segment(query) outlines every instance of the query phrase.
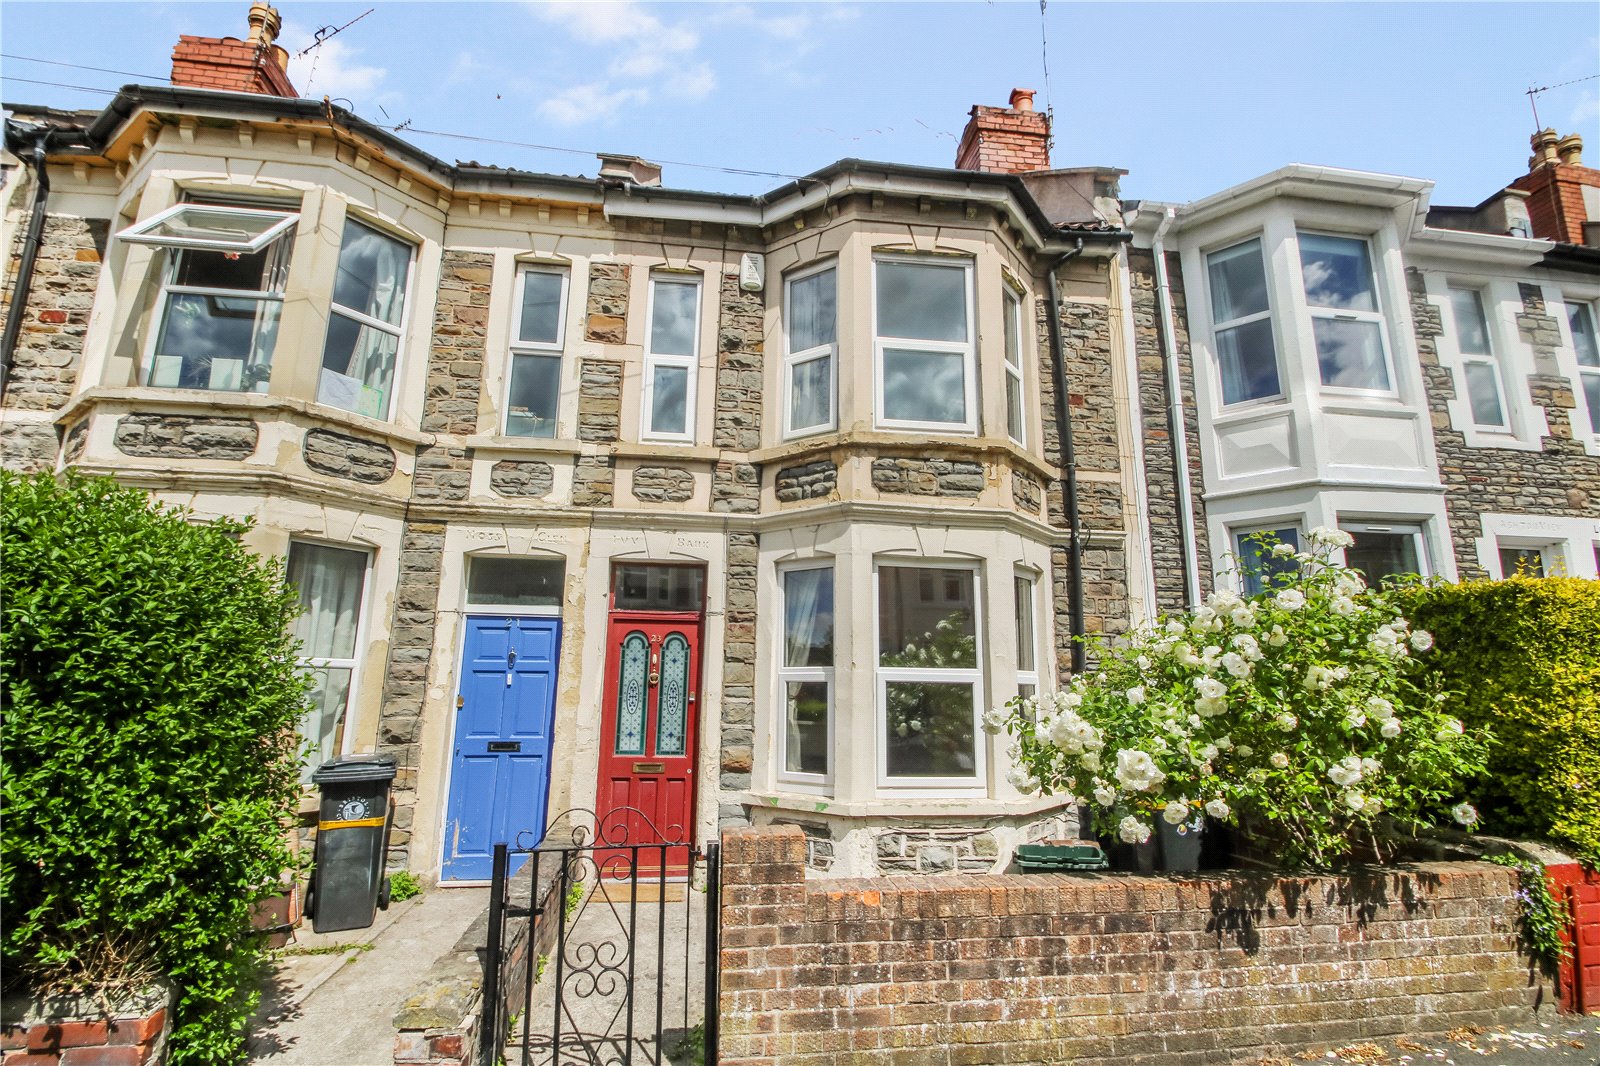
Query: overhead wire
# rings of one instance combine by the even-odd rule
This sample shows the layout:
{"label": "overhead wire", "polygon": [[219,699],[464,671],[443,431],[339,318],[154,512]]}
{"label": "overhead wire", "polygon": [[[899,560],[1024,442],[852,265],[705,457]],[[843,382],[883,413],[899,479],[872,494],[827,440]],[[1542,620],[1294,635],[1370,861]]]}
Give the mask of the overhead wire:
{"label": "overhead wire", "polygon": [[0,53],[0,58],[51,65],[98,72],[115,74],[144,79],[168,82],[170,78],[142,73],[74,63],[63,61],[5,53]]}

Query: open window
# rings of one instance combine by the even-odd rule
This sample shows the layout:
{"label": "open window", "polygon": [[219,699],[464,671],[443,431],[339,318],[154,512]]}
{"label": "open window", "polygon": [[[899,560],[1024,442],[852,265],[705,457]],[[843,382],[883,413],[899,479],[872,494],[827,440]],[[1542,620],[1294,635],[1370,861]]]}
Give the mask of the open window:
{"label": "open window", "polygon": [[281,313],[297,213],[220,204],[188,202],[174,206],[119,233],[124,241],[169,249],[158,304],[160,317],[151,333],[145,381],[149,386],[240,392],[266,392]]}
{"label": "open window", "polygon": [[1345,565],[1360,572],[1370,586],[1377,587],[1387,578],[1411,575],[1430,576],[1422,525],[1402,522],[1340,520],[1339,528],[1353,537],[1354,544],[1345,549]]}

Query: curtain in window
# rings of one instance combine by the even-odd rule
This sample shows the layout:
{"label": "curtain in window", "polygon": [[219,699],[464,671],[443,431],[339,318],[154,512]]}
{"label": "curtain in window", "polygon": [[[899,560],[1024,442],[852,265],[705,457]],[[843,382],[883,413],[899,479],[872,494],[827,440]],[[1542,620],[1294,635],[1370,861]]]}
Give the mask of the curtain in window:
{"label": "curtain in window", "polygon": [[[341,255],[340,280],[334,302],[397,327],[401,318],[410,250],[401,243],[361,226],[352,224],[348,227]],[[363,328],[352,352],[348,374],[373,387],[388,388],[395,346],[392,336],[369,328]]]}
{"label": "curtain in window", "polygon": [[288,580],[298,588],[303,613],[294,621],[292,633],[301,643],[301,660],[314,680],[309,709],[301,724],[301,735],[315,746],[305,770],[306,776],[325,759],[337,756],[340,750],[352,678],[366,557],[362,552],[324,546],[298,543],[291,546],[288,568]]}

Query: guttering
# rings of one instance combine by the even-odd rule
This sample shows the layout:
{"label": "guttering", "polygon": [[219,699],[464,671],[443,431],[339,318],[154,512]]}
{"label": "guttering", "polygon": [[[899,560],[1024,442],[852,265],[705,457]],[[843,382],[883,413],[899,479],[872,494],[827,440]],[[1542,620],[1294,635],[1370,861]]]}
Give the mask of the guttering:
{"label": "guttering", "polygon": [[1168,206],[1153,236],[1152,247],[1156,270],[1157,296],[1161,318],[1162,355],[1169,398],[1168,427],[1173,442],[1174,470],[1180,532],[1180,553],[1184,572],[1185,608],[1191,611],[1198,607],[1201,598],[1189,468],[1187,433],[1182,401],[1181,374],[1175,343],[1175,328],[1169,277],[1165,260],[1164,237],[1175,221],[1175,209]]}
{"label": "guttering", "polygon": [[1053,373],[1055,378],[1055,407],[1061,465],[1064,477],[1064,499],[1069,535],[1068,552],[1070,565],[1068,578],[1069,624],[1072,638],[1071,661],[1073,674],[1082,675],[1085,667],[1082,555],[1082,532],[1079,509],[1076,463],[1062,332],[1060,322],[1061,304],[1058,279],[1059,270],[1084,251],[1084,240],[1078,237],[1074,247],[1053,262],[1047,272],[1050,304],[1049,329]]}
{"label": "guttering", "polygon": [[14,142],[15,148],[22,149],[26,140],[31,137],[35,187],[31,211],[0,345],[0,399],[4,398],[9,382],[9,375],[26,308],[33,273],[41,244],[50,187],[47,165],[47,154],[54,130],[47,127],[24,131],[16,125],[7,123],[7,142]]}

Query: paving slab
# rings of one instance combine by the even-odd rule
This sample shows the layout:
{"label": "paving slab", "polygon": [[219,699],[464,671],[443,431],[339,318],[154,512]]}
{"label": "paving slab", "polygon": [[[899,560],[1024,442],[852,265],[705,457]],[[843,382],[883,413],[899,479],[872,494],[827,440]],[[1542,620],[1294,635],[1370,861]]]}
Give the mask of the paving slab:
{"label": "paving slab", "polygon": [[263,1000],[252,1023],[248,1048],[249,1062],[279,1066],[389,1066],[393,1059],[393,1015],[413,992],[434,961],[451,948],[487,905],[488,891],[483,888],[432,888],[414,899],[392,904],[369,929],[317,934],[306,923],[289,946],[276,954],[263,989]]}

